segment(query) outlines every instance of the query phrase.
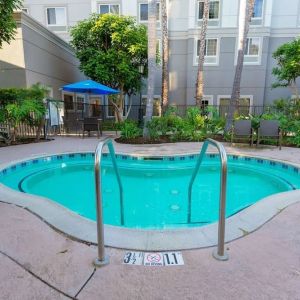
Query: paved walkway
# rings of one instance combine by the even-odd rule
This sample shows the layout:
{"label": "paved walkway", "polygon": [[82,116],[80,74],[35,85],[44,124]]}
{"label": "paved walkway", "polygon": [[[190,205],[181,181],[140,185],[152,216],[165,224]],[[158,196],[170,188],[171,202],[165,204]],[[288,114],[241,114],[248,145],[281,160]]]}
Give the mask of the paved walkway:
{"label": "paved walkway", "polygon": [[[218,262],[212,258],[210,249],[183,251],[185,266],[175,267],[143,267],[122,265],[124,250],[107,248],[111,261],[108,266],[95,270],[91,262],[96,256],[96,247],[73,241],[52,229],[37,216],[19,207],[0,202],[0,299],[20,299],[24,300],[61,299],[129,299],[231,299],[300,299],[300,204],[290,206],[257,231],[240,239],[227,244],[230,260],[226,262]],[[30,156],[70,151],[94,150],[98,140],[91,138],[84,139],[74,138],[58,138],[53,142],[0,148],[0,164]],[[117,152],[132,152],[146,154],[186,153],[199,151],[200,143],[180,143],[178,144],[143,146],[116,145]],[[285,148],[281,151],[273,147],[256,150],[246,147],[236,148],[226,147],[230,152],[260,155],[300,163],[300,149]]]}

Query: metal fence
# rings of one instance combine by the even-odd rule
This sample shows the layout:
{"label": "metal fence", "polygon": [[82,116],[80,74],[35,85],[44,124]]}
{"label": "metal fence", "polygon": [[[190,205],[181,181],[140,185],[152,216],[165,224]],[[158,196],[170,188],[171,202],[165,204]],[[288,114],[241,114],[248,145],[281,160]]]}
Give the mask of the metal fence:
{"label": "metal fence", "polygon": [[[82,132],[82,125],[84,118],[94,118],[101,119],[102,125],[104,130],[109,129],[114,129],[115,117],[115,110],[113,105],[105,105],[71,102],[55,101],[56,105],[51,105],[54,101],[51,100],[47,104],[48,110],[45,126],[42,131],[41,136],[56,134],[77,134]],[[134,104],[130,106],[125,104],[123,111],[123,116],[130,120],[136,121],[142,124],[146,110],[146,106]],[[237,109],[236,114],[243,115],[253,115],[258,116],[266,112],[274,112],[277,110],[270,106],[239,106]],[[226,117],[229,110],[229,106],[221,105],[218,106],[204,105],[200,108],[203,114],[211,115],[212,110],[221,117]],[[31,126],[23,123],[19,123],[17,129],[18,137],[34,137],[37,132],[37,127]],[[193,105],[170,105],[169,108],[177,112],[175,113],[182,117],[186,115],[188,108],[197,106]],[[153,113],[154,116],[160,116],[162,113],[162,108],[154,102]],[[0,128],[9,128],[9,124],[0,124]]]}

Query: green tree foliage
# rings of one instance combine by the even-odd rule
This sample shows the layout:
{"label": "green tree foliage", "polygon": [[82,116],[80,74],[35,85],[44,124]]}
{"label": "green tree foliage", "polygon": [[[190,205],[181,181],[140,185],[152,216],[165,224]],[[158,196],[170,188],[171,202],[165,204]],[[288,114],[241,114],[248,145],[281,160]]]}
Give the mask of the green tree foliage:
{"label": "green tree foliage", "polygon": [[18,126],[21,122],[26,124],[30,126],[34,126],[38,128],[36,138],[39,139],[41,130],[44,123],[44,119],[46,108],[43,101],[47,93],[47,89],[43,87],[39,84],[37,84],[28,89],[24,88],[18,89],[16,88],[0,89],[0,123],[8,123],[9,127],[12,128],[12,140],[15,141],[18,134]]}
{"label": "green tree foliage", "polygon": [[273,54],[273,58],[277,60],[278,67],[273,68],[272,74],[273,73],[278,81],[273,84],[273,88],[280,87],[290,87],[299,99],[299,95],[296,83],[297,78],[300,76],[300,40],[299,38],[287,43],[281,45]]}
{"label": "green tree foliage", "polygon": [[22,1],[20,0],[0,0],[0,48],[2,48],[4,42],[9,43],[13,38],[16,31],[16,23],[13,18],[13,11],[19,9],[21,6]]}
{"label": "green tree foliage", "polygon": [[[142,25],[137,25],[135,21],[132,17],[118,16],[110,14],[98,15],[94,14],[89,19],[79,22],[71,31],[72,40],[71,43],[75,49],[78,58],[80,62],[80,68],[85,75],[112,88],[120,90],[120,95],[117,97],[110,97],[110,101],[114,105],[117,121],[121,121],[123,117],[124,94],[131,95],[141,90],[141,79],[142,75],[139,72],[139,65],[147,66],[147,40],[146,27]],[[144,72],[147,73],[146,67]]]}

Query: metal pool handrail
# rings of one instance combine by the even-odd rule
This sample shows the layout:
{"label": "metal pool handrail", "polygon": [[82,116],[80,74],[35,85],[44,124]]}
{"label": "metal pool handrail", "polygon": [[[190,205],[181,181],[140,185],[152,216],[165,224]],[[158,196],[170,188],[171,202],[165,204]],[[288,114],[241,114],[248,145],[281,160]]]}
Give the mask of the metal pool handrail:
{"label": "metal pool handrail", "polygon": [[116,158],[113,144],[111,138],[107,138],[99,143],[95,151],[95,163],[94,167],[95,175],[96,199],[97,217],[97,229],[98,251],[98,257],[94,260],[94,265],[99,267],[105,265],[109,263],[109,258],[105,255],[104,240],[104,231],[103,216],[102,205],[101,182],[101,171],[100,169],[102,153],[104,146],[107,145],[111,156],[113,165],[116,175],[119,187],[120,197],[120,211],[121,225],[124,225],[124,220],[123,197],[123,188],[120,176],[118,167],[116,162]]}
{"label": "metal pool handrail", "polygon": [[189,184],[188,195],[188,223],[191,223],[191,213],[192,189],[195,179],[200,167],[209,144],[210,144],[216,147],[220,155],[220,160],[222,169],[220,179],[220,197],[219,212],[218,235],[218,244],[217,249],[213,251],[213,256],[218,260],[228,260],[228,255],[225,251],[225,222],[226,200],[227,178],[227,155],[224,146],[220,143],[212,139],[206,139],[203,145],[196,165]]}

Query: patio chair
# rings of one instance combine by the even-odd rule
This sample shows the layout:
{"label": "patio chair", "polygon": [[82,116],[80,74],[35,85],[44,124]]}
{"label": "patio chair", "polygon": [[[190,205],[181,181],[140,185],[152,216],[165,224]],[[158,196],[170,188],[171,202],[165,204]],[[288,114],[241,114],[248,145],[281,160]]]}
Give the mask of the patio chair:
{"label": "patio chair", "polygon": [[251,147],[253,144],[253,132],[251,122],[251,120],[237,120],[236,122],[235,120],[231,133],[231,145],[233,144],[234,140],[238,139],[239,140],[248,140]]}
{"label": "patio chair", "polygon": [[102,119],[94,118],[95,117],[90,117],[88,118],[84,118],[82,121],[82,138],[84,138],[84,134],[87,130],[88,134],[89,137],[91,131],[96,131],[97,133],[97,137],[99,138],[101,134],[102,137]]}
{"label": "patio chair", "polygon": [[279,121],[277,120],[260,120],[260,125],[258,129],[257,140],[257,147],[261,141],[262,140],[277,140],[277,146],[279,146],[279,150],[281,150],[282,138],[282,133],[280,129]]}

